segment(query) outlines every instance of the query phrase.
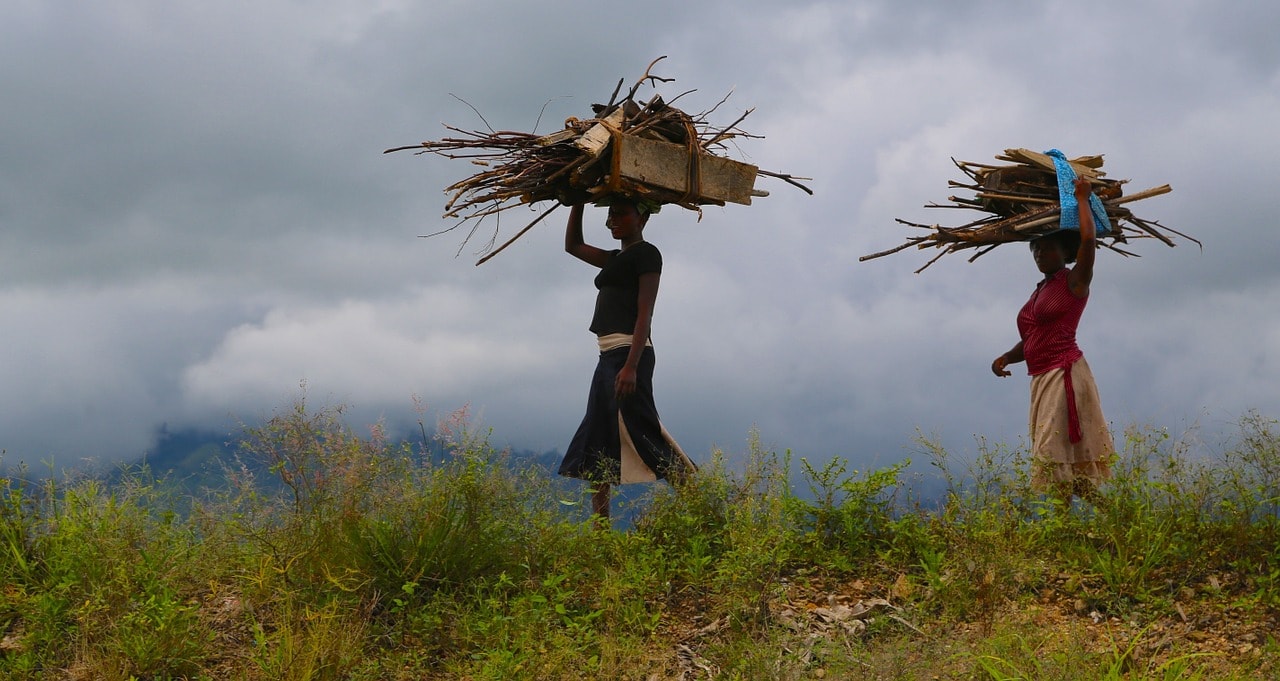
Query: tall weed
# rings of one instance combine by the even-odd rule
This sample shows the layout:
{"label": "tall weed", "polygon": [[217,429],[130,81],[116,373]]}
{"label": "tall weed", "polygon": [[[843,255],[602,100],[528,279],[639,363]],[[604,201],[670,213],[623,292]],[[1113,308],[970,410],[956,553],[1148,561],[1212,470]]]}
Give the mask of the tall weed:
{"label": "tall weed", "polygon": [[190,525],[172,511],[175,502],[164,482],[153,479],[146,467],[126,472],[110,490],[100,480],[68,478],[65,484],[46,478],[35,498],[9,491],[5,516],[7,550],[14,558],[6,566],[6,626],[23,632],[23,653],[12,660],[0,657],[0,670],[10,661],[15,669],[37,669],[55,661],[75,657],[83,667],[104,678],[183,676],[197,671],[211,650],[212,638],[189,601],[196,588],[191,565],[200,565],[198,543]]}
{"label": "tall weed", "polygon": [[806,538],[811,549],[829,552],[830,559],[854,569],[866,561],[877,556],[890,542],[890,534],[898,509],[897,493],[903,470],[911,464],[909,458],[881,470],[849,471],[849,460],[834,456],[821,468],[814,467],[807,459],[800,459],[802,476],[811,494],[812,501],[793,495],[787,495],[787,509]]}

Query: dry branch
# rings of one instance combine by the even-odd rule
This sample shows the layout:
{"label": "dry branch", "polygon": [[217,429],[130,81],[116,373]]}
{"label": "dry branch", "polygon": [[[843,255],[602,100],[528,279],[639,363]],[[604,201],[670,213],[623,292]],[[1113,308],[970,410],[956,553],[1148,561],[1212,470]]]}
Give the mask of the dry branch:
{"label": "dry branch", "polygon": [[[731,139],[756,137],[737,127],[753,111],[749,109],[727,126],[713,126],[707,122],[709,111],[692,116],[673,106],[656,93],[645,102],[635,99],[645,85],[653,87],[675,80],[651,74],[659,56],[619,101],[624,81],[620,80],[605,105],[593,104],[591,118],[567,118],[562,130],[546,135],[509,131],[469,131],[446,125],[451,137],[388,149],[384,153],[408,150],[470,161],[484,169],[447,187],[444,218],[476,222],[518,206],[550,201],[565,204],[598,202],[617,195],[699,211],[702,205],[750,204],[752,198],[769,195],[753,186],[757,175],[779,179],[812,194],[800,181],[808,179],[763,170],[718,154]],[[547,215],[547,210],[494,251],[498,228],[483,251],[488,254],[476,264],[487,261]],[[474,226],[462,241],[464,246],[475,232]]]}
{"label": "dry branch", "polygon": [[[900,246],[859,257],[860,262],[878,258],[910,248],[937,248],[941,251],[915,272],[921,272],[946,254],[972,248],[980,249],[969,258],[970,262],[998,246],[1006,243],[1031,240],[1062,229],[1060,222],[1061,210],[1056,168],[1051,156],[1025,149],[1007,149],[995,159],[1012,163],[1001,165],[951,160],[969,178],[969,182],[948,181],[949,187],[966,189],[975,193],[972,198],[949,196],[950,204],[930,203],[927,208],[960,208],[988,213],[983,218],[955,227],[914,223],[898,219],[899,224],[929,230],[930,234],[911,236]],[[1109,180],[1105,176],[1101,154],[1070,159],[1070,165],[1077,175],[1090,179],[1095,193],[1101,199],[1111,225],[1108,231],[1099,233],[1099,245],[1127,256],[1136,255],[1116,246],[1135,238],[1154,238],[1171,247],[1175,245],[1168,233],[1201,244],[1198,240],[1155,222],[1136,217],[1124,204],[1171,192],[1167,184],[1125,196],[1122,189],[1127,180]]]}

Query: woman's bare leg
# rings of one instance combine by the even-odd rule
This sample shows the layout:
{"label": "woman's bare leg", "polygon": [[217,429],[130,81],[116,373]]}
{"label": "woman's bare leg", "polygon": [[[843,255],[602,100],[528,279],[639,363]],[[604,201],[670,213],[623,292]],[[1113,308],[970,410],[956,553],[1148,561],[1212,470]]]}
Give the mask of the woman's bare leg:
{"label": "woman's bare leg", "polygon": [[607,483],[600,483],[592,494],[592,505],[593,513],[600,519],[608,520],[610,513],[610,508],[611,486]]}

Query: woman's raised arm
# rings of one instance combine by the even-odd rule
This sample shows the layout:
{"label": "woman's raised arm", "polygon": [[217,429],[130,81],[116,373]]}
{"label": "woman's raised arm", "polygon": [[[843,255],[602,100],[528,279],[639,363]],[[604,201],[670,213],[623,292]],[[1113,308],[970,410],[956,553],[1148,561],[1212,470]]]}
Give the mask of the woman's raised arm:
{"label": "woman's raised arm", "polygon": [[571,208],[570,215],[567,221],[565,239],[565,251],[575,257],[599,268],[603,267],[607,261],[609,252],[585,243],[583,235],[583,204],[574,204]]}
{"label": "woman's raised arm", "polygon": [[1090,206],[1091,184],[1087,178],[1077,177],[1074,184],[1074,195],[1077,201],[1080,231],[1080,241],[1075,264],[1068,275],[1068,287],[1077,298],[1087,297],[1093,276],[1096,252],[1096,228]]}

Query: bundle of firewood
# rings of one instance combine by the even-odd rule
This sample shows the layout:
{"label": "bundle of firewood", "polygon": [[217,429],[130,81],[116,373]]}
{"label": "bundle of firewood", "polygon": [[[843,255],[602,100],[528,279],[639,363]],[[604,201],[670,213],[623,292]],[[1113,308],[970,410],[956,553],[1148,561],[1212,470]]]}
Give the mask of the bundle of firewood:
{"label": "bundle of firewood", "polygon": [[[951,160],[967,176],[968,181],[949,181],[949,186],[972,191],[973,197],[950,196],[950,204],[931,203],[925,207],[974,210],[988,214],[979,219],[956,227],[922,224],[896,219],[901,225],[928,230],[927,234],[912,236],[903,244],[891,249],[863,256],[860,261],[882,257],[911,247],[940,249],[939,253],[915,272],[921,272],[946,254],[967,249],[976,249],[969,262],[1005,243],[1028,241],[1061,229],[1059,222],[1061,212],[1059,186],[1054,159],[1048,155],[1024,149],[1007,149],[995,158],[1012,164],[996,165]],[[1137,255],[1116,246],[1132,239],[1153,238],[1174,247],[1170,233],[1200,244],[1197,240],[1153,221],[1140,218],[1123,204],[1171,192],[1168,184],[1127,195],[1121,189],[1128,180],[1112,180],[1105,177],[1101,154],[1070,159],[1070,164],[1076,175],[1090,180],[1095,193],[1101,200],[1111,224],[1109,230],[1098,232],[1098,244],[1127,256]]]}
{"label": "bundle of firewood", "polygon": [[707,121],[711,111],[691,116],[671,104],[686,92],[667,102],[659,93],[643,101],[636,99],[641,86],[673,81],[650,74],[659,57],[621,99],[622,79],[606,104],[593,104],[591,117],[566,119],[562,130],[547,135],[510,131],[469,131],[445,125],[459,136],[389,149],[383,153],[410,150],[470,161],[484,169],[446,188],[445,218],[459,220],[449,231],[469,221],[475,222],[463,241],[465,246],[483,219],[515,207],[551,200],[554,204],[495,250],[497,227],[484,250],[489,253],[476,264],[481,264],[509,245],[559,206],[580,203],[603,203],[618,195],[656,206],[671,204],[698,211],[701,205],[750,204],[752,197],[768,196],[753,185],[758,175],[774,177],[812,193],[798,178],[732,160],[722,155],[727,143],[734,139],[755,137],[737,127],[751,113],[749,109],[728,126],[714,127]]}

